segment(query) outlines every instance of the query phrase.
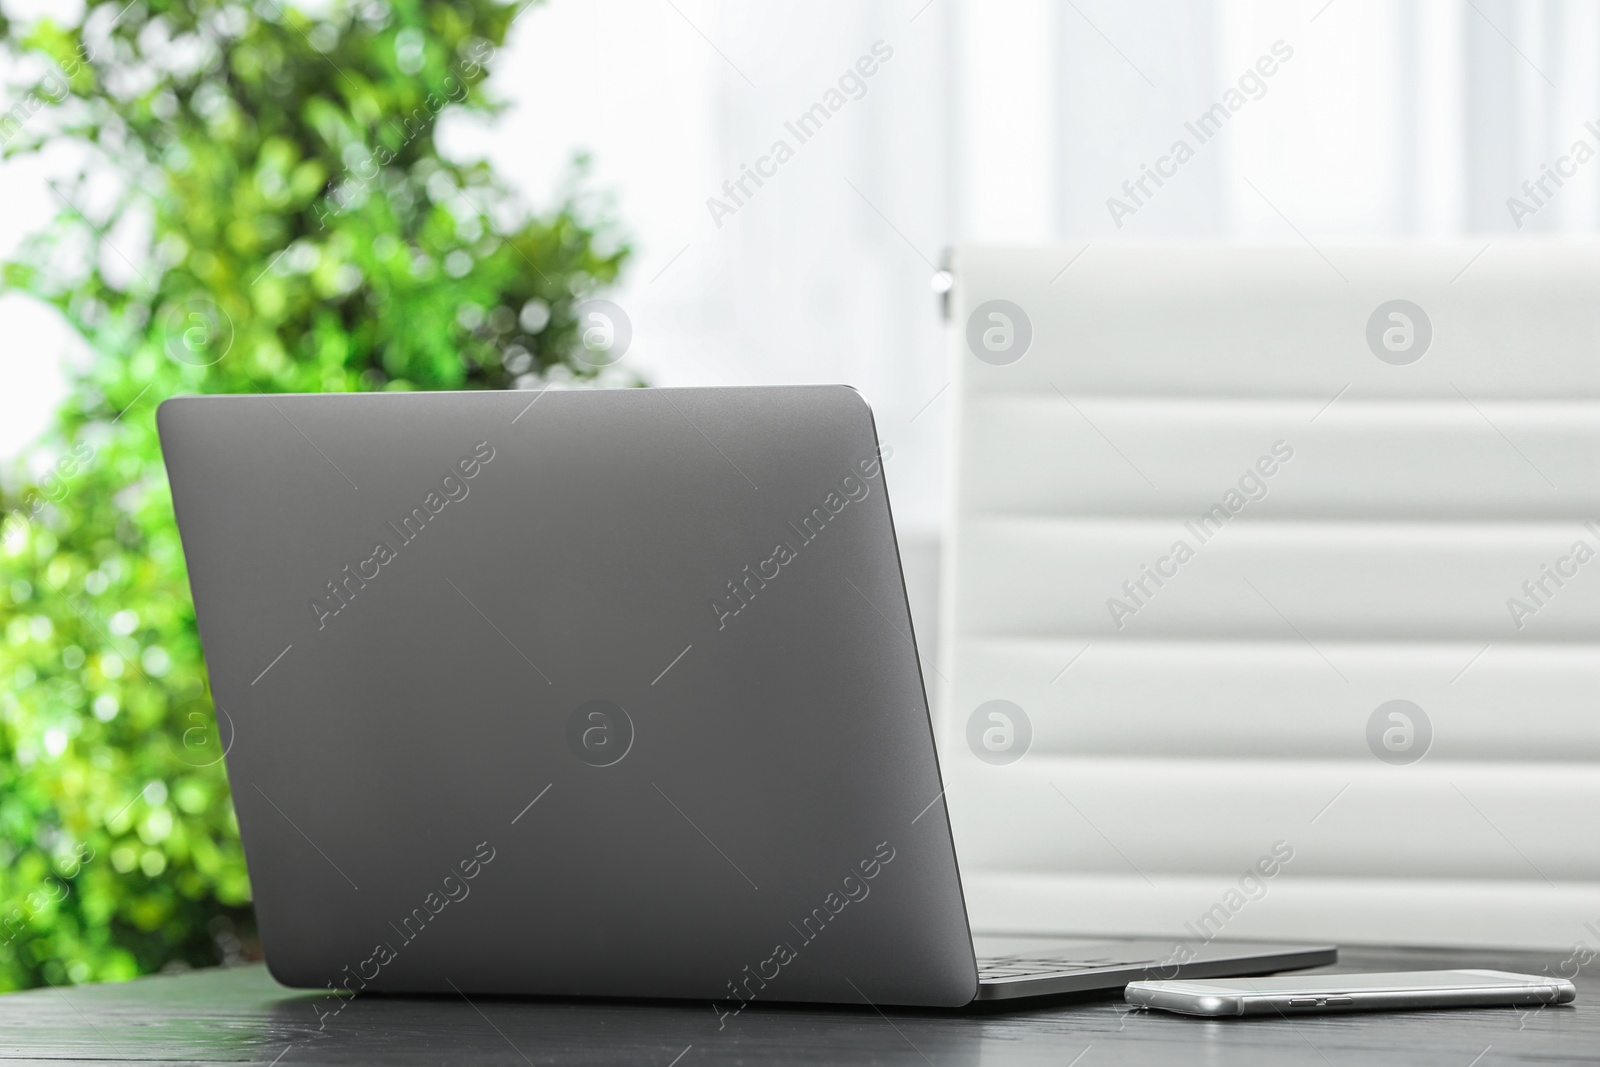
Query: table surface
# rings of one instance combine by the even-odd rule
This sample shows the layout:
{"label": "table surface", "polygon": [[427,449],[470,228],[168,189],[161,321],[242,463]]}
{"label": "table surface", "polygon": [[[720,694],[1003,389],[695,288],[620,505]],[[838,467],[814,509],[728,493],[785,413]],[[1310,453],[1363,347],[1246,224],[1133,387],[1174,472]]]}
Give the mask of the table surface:
{"label": "table surface", "polygon": [[[741,1063],[962,1065],[1163,1063],[1364,1065],[1393,1063],[1485,1067],[1508,1063],[1600,1063],[1600,975],[1578,975],[1575,1005],[1534,1009],[1509,1008],[1212,1020],[1128,1010],[1119,996],[1007,1011],[946,1012],[840,1007],[753,1005],[720,1029],[713,1009],[704,1003],[492,998],[357,996],[319,1031],[312,995],[278,986],[260,965],[147,978],[121,984],[37,990],[0,997],[0,1061],[59,1064],[126,1060],[167,1063],[350,1064],[630,1064],[685,1067]],[[1376,948],[1347,948],[1334,972],[1480,967],[1534,973],[1560,969],[1566,953]]]}

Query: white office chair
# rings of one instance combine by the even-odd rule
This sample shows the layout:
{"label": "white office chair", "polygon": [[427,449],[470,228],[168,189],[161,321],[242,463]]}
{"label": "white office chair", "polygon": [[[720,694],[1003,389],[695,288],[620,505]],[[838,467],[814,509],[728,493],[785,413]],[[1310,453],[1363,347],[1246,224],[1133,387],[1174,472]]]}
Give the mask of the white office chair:
{"label": "white office chair", "polygon": [[954,256],[949,328],[954,422],[936,702],[948,794],[974,922],[979,929],[1330,938],[1351,942],[1600,945],[1600,247],[1591,243],[1240,246],[1202,243],[960,249]]}

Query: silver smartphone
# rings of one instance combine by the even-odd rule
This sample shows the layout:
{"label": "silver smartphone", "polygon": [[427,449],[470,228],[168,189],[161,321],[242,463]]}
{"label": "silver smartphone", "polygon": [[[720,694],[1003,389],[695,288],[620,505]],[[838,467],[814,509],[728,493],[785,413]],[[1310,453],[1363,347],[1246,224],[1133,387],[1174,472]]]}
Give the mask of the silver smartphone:
{"label": "silver smartphone", "polygon": [[1125,989],[1128,1004],[1192,1015],[1211,1016],[1437,1008],[1510,1005],[1561,1005],[1575,1000],[1575,985],[1563,979],[1489,970],[1442,970],[1410,972],[1132,982]]}

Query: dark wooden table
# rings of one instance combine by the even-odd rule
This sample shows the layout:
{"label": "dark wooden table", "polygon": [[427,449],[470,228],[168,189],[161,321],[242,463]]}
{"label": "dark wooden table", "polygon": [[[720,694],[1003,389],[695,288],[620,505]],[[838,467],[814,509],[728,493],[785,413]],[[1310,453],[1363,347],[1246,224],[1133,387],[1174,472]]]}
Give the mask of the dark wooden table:
{"label": "dark wooden table", "polygon": [[[1600,1063],[1600,974],[1579,975],[1577,1004],[1560,1008],[1478,1010],[1209,1020],[1127,1011],[1119,996],[1015,1011],[936,1012],[793,1006],[750,1007],[720,1030],[711,1006],[696,1003],[361,996],[319,1030],[312,996],[276,985],[260,965],[143,979],[118,985],[38,990],[0,997],[0,1061],[57,1064],[120,1061],[172,1063],[341,1064],[629,1064],[688,1067],[712,1064],[1032,1064],[1089,1067],[1117,1063],[1287,1064],[1436,1064],[1442,1067],[1488,1067],[1508,1063]],[[1485,967],[1534,973],[1561,965],[1564,953],[1351,948],[1335,970],[1352,971]]]}

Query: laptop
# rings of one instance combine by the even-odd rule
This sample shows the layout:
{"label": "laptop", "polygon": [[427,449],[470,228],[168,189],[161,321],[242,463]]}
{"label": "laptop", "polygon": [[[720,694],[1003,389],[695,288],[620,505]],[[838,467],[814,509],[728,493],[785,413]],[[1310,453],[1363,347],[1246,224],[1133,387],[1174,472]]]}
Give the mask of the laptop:
{"label": "laptop", "polygon": [[281,984],[329,993],[314,1003],[324,1017],[357,991],[706,999],[723,1019],[752,1002],[797,1001],[955,1007],[978,1001],[1117,989],[1135,979],[1247,975],[1333,963],[1331,945],[971,936],[895,537],[881,447],[869,407],[853,388],[787,387],[181,397],[160,406],[159,424],[267,966]]}

